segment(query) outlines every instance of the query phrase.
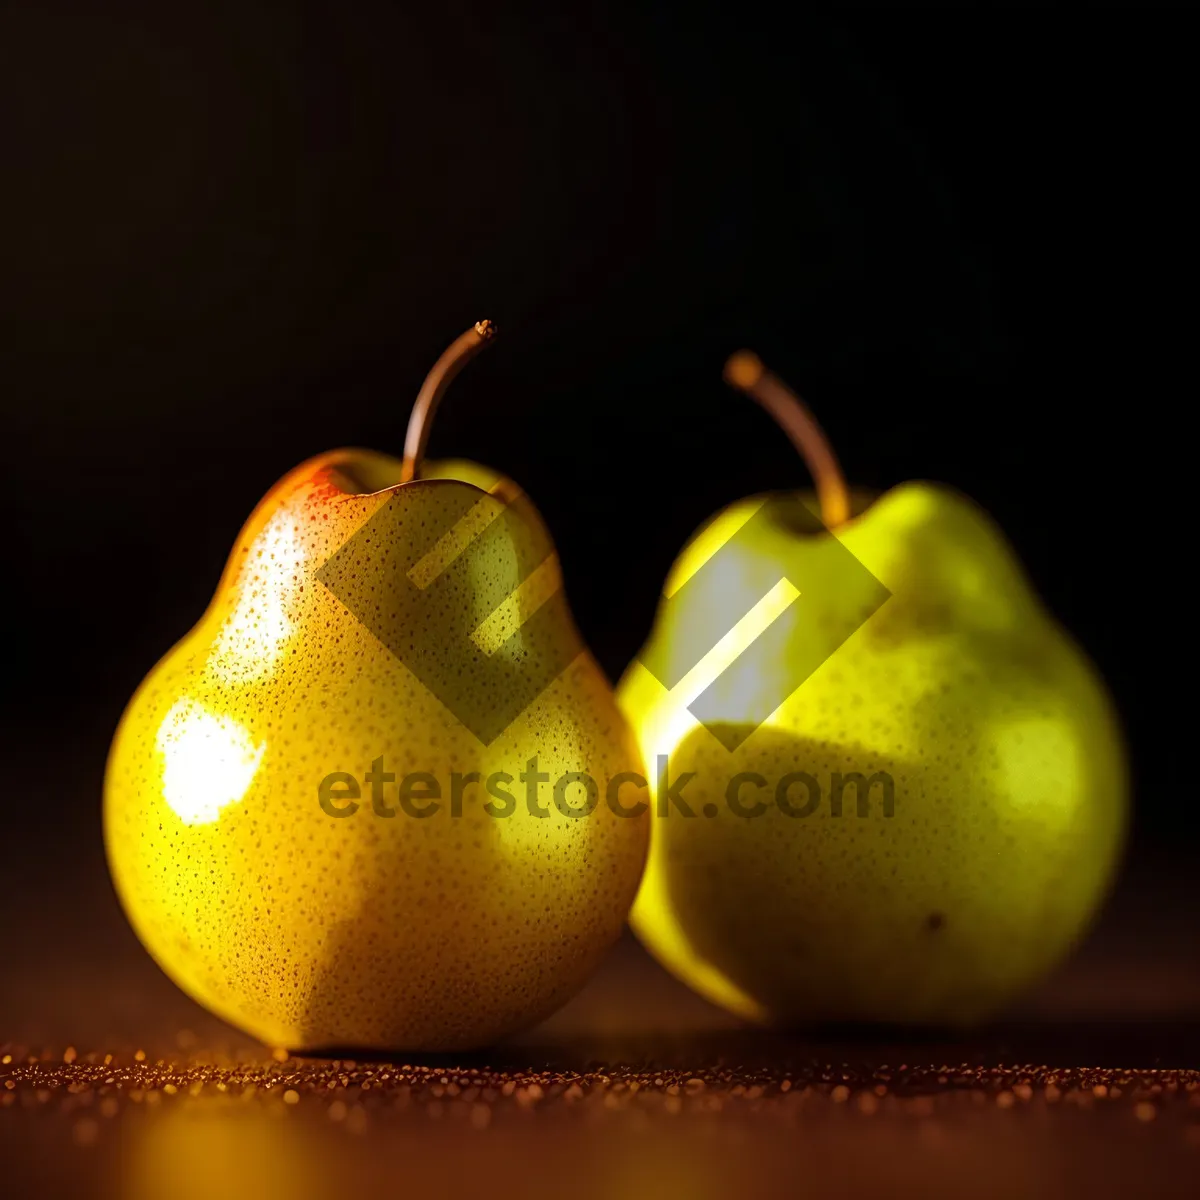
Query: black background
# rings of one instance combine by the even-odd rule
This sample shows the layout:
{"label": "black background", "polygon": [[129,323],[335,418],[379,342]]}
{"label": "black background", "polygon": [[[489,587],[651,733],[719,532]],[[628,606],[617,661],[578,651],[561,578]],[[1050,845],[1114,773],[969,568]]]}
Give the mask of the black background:
{"label": "black background", "polygon": [[559,543],[570,599],[583,633],[615,679],[646,635],[665,571],[693,527],[737,496],[808,482],[785,438],[720,380],[725,355],[749,344],[811,401],[854,482],[881,488],[914,476],[946,480],[977,498],[1010,534],[1045,599],[1095,657],[1119,701],[1134,751],[1138,845],[1189,846],[1196,804],[1184,787],[1185,711],[1161,682],[1185,673],[1193,619],[1185,583],[1188,449],[1176,428],[1195,388],[1186,245],[1195,210],[1182,189],[1194,151],[1190,50],[1182,13],[945,8],[803,16],[766,6],[564,5],[534,18],[504,4],[65,4],[0,4],[0,382],[5,451],[0,479],[8,606],[4,706],[10,846],[29,854],[55,847],[69,827],[96,857],[103,753],[126,700],[147,669],[201,614],[241,523],[270,483],[306,456],[345,443],[399,452],[412,397],[440,349],[478,317],[494,318],[504,336],[464,374],[440,412],[430,453],[481,459],[519,480],[533,495]]}

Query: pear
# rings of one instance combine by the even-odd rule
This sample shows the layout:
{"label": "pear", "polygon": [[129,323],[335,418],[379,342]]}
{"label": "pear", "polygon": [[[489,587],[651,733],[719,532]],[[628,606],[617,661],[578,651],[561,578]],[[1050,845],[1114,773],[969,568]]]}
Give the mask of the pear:
{"label": "pear", "polygon": [[751,355],[732,358],[727,376],[775,414],[812,466],[821,505],[804,495],[760,496],[734,503],[698,531],[672,568],[649,642],[618,684],[618,700],[637,731],[645,760],[661,767],[649,859],[631,920],[640,939],[665,966],[702,995],[747,1019],[774,1025],[871,1022],[964,1027],[992,1017],[1054,966],[1083,932],[1113,878],[1127,825],[1127,768],[1118,721],[1104,686],[1086,657],[1039,601],[1000,530],[971,500],[944,486],[912,481],[875,498],[847,492],[831,450],[806,409]]}
{"label": "pear", "polygon": [[462,337],[435,367],[416,405],[403,461],[361,449],[328,453],[295,468],[268,492],[240,534],[212,603],[194,629],[152,670],[133,697],[116,732],[106,772],[103,829],[115,888],[137,935],[165,972],[197,1002],[268,1044],[296,1049],[355,1047],[432,1051],[480,1047],[540,1020],[576,991],[620,932],[639,883],[649,823],[600,804],[585,815],[588,783],[643,770],[635,739],[570,616],[549,531],[513,481],[477,464],[423,462],[428,423],[449,378],[490,333],[483,324]]}

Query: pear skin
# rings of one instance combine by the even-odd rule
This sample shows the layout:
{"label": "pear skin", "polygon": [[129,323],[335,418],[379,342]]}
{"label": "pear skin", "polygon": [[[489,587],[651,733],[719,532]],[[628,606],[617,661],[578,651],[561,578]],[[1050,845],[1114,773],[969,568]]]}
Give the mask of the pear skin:
{"label": "pear skin", "polygon": [[[602,803],[579,820],[587,796],[578,782],[556,795],[553,782],[583,772],[599,782],[643,769],[635,739],[562,600],[557,560],[543,522],[515,485],[483,467],[427,465],[424,478],[403,484],[400,461],[364,451],[339,451],[301,465],[270,490],[239,536],[212,604],[192,631],[151,671],[125,711],[111,750],[105,781],[104,831],[113,881],[134,930],[165,972],[199,1003],[269,1044],[292,1048],[359,1047],[433,1051],[480,1047],[539,1021],[576,991],[620,932],[639,882],[648,840],[648,818],[619,816]],[[486,716],[547,661],[566,666],[502,729],[481,740],[452,710],[461,703]],[[397,608],[399,573],[421,574],[438,601],[410,611]],[[523,585],[519,561],[531,552],[542,565]],[[439,699],[414,671],[447,681]]]}
{"label": "pear skin", "polygon": [[[799,583],[800,599],[780,614],[772,635],[783,650],[760,675],[765,696],[791,663],[821,662],[766,720],[753,680],[733,689],[689,676],[670,689],[637,660],[618,686],[618,699],[637,732],[647,764],[667,755],[671,778],[696,773],[680,792],[691,817],[658,800],[646,873],[631,917],[636,933],[658,959],[699,993],[749,1019],[776,1025],[858,1021],[968,1026],[994,1015],[1058,963],[1087,926],[1114,876],[1127,825],[1128,782],[1121,732],[1108,695],[1088,660],[1037,599],[1001,532],[973,502],[941,486],[913,483],[896,487],[837,529],[837,538],[890,594],[842,644],[827,640],[842,607],[865,598],[818,586],[828,568],[832,535],[768,525],[723,564],[716,588],[779,578],[782,564]],[[674,565],[665,592],[671,595],[744,525],[765,497],[732,505],[701,530]],[[669,628],[657,622],[641,659],[668,664],[721,596],[693,592]],[[705,685],[714,688],[703,726],[687,707]]]}

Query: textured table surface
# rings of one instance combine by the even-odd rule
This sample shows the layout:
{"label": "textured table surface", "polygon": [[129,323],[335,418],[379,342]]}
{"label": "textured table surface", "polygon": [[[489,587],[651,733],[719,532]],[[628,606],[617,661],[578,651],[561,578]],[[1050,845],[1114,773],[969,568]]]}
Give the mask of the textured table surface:
{"label": "textured table surface", "polygon": [[893,1194],[957,1195],[1186,1194],[1200,1188],[1200,905],[1187,863],[1144,863],[1127,874],[1095,934],[1066,967],[1007,1021],[970,1037],[951,1040],[885,1031],[826,1030],[788,1037],[746,1029],[675,984],[627,937],[582,994],[536,1031],[485,1054],[433,1057],[295,1059],[247,1040],[191,1003],[162,976],[137,944],[115,905],[101,857],[49,840],[25,855],[6,854],[0,884],[0,1156],[13,1193],[122,1196],[314,1196],[381,1187],[508,1195]]}

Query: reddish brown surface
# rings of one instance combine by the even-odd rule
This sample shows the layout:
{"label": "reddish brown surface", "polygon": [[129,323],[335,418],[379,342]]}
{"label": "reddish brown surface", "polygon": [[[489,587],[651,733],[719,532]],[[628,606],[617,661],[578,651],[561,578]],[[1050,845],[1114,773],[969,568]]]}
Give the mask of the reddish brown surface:
{"label": "reddish brown surface", "polygon": [[607,1063],[583,1070],[539,1066],[438,1066],[334,1060],[226,1065],[174,1056],[169,1062],[29,1062],[11,1070],[4,1117],[9,1162],[24,1155],[27,1175],[79,1191],[81,1186],[129,1196],[254,1193],[307,1195],[350,1187],[429,1187],[470,1192],[648,1195],[858,1189],[885,1194],[906,1180],[927,1193],[1043,1195],[1106,1191],[1114,1184],[1136,1196],[1168,1192],[1200,1177],[1200,1072],[970,1067],[951,1061],[869,1067],[801,1060],[785,1047],[769,1068],[741,1066],[736,1038],[721,1052],[711,1043],[692,1044],[682,1056],[730,1064],[688,1069]]}

